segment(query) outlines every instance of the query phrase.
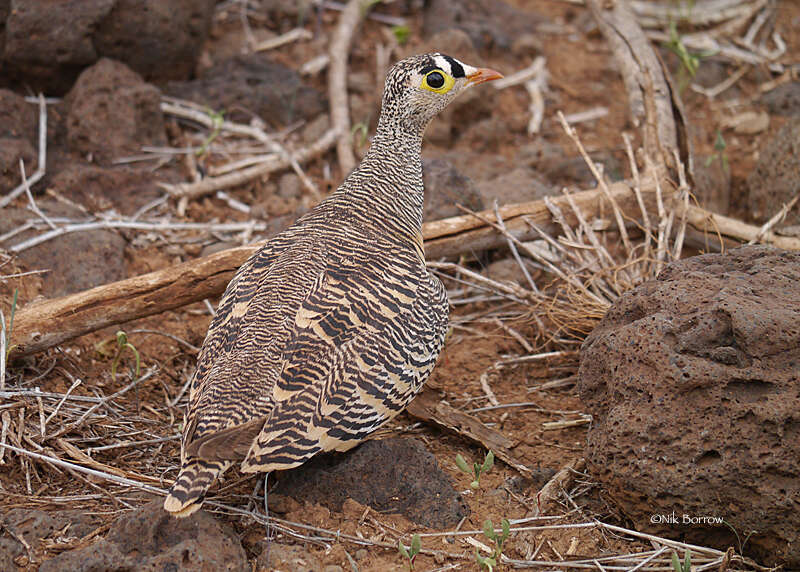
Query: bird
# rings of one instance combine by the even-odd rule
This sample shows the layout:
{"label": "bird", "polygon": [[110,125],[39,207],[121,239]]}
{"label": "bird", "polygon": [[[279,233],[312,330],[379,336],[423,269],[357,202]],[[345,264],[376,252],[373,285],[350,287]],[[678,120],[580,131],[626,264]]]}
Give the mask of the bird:
{"label": "bird", "polygon": [[421,149],[425,128],[455,97],[474,85],[504,77],[494,69],[473,67],[441,53],[427,53],[399,60],[386,75],[379,120],[366,155],[340,187],[288,228],[272,237],[237,270],[224,292],[202,346],[190,387],[181,443],[181,468],[162,506],[175,517],[186,517],[200,508],[212,483],[236,462],[243,473],[269,472],[297,467],[321,451],[347,451],[406,408],[431,373],[442,350],[448,328],[449,305],[444,285],[426,268],[422,236],[423,184]]}

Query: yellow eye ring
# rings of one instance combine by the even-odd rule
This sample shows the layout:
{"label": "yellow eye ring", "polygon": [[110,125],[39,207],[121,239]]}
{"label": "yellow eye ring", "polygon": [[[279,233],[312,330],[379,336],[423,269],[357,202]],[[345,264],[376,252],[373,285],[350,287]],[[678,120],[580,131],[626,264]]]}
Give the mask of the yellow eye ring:
{"label": "yellow eye ring", "polygon": [[[444,94],[451,90],[455,83],[455,79],[441,69],[434,69],[426,74],[422,81],[421,86],[424,89],[440,94]],[[437,74],[443,81],[442,85],[435,87],[429,83],[429,77],[433,76],[433,74]],[[433,77],[430,79],[439,79],[434,77]]]}

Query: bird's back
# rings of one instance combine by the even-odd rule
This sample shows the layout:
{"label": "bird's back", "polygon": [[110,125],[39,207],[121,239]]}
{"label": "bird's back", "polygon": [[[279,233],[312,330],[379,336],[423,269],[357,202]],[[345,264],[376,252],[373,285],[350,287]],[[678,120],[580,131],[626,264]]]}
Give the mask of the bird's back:
{"label": "bird's back", "polygon": [[335,193],[288,229],[274,238],[243,265],[227,288],[205,340],[191,387],[182,444],[182,468],[165,502],[165,510],[183,517],[197,509],[214,478],[241,459],[243,472],[267,471],[295,467],[322,450],[347,450],[406,407],[430,373],[444,344],[449,306],[443,286],[425,267],[421,230],[423,195],[421,155],[422,135],[428,122],[465,87],[501,77],[495,70],[473,68],[441,53],[413,56],[395,64],[387,76],[380,118],[368,154]]}
{"label": "bird's back", "polygon": [[239,271],[223,297],[204,344],[191,388],[184,448],[206,459],[238,461],[251,453],[243,467],[262,471],[295,466],[320,450],[348,449],[407,405],[434,364],[442,344],[447,322],[447,300],[440,282],[428,273],[416,247],[340,208],[340,201],[331,199],[259,250]]}

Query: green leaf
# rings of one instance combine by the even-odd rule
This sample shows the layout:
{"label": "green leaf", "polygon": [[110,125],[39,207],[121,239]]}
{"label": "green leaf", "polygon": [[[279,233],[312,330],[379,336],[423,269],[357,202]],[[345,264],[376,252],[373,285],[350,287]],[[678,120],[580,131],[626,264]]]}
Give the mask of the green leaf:
{"label": "green leaf", "polygon": [[116,332],[116,338],[118,346],[118,349],[112,363],[111,371],[112,379],[116,379],[117,368],[120,362],[123,351],[127,349],[133,353],[135,361],[134,376],[135,378],[139,378],[141,362],[138,350],[129,342],[125,332],[121,330]]}
{"label": "green leaf", "polygon": [[715,151],[719,153],[725,151],[727,146],[721,131],[717,130],[714,146]]}
{"label": "green leaf", "polygon": [[494,463],[494,454],[490,449],[486,455],[483,465],[482,470],[483,474],[487,472],[493,467]]}
{"label": "green leaf", "polygon": [[688,548],[685,552],[684,562],[684,566],[683,568],[684,572],[690,572],[691,570],[691,554]]}
{"label": "green leaf", "polygon": [[467,474],[471,474],[467,463],[464,458],[461,454],[457,454],[455,461],[458,468],[463,472]]}
{"label": "green leaf", "polygon": [[412,538],[411,545],[411,553],[413,557],[420,552],[421,548],[421,539],[419,534],[414,534]]}
{"label": "green leaf", "polygon": [[496,561],[491,557],[483,557],[478,553],[477,548],[475,553],[476,561],[482,569],[485,568],[492,572],[495,565],[496,565]]}
{"label": "green leaf", "polygon": [[408,40],[410,35],[410,31],[409,27],[405,25],[391,27],[392,31],[399,45],[404,45]]}
{"label": "green leaf", "polygon": [[480,484],[478,480],[474,480],[470,483],[470,487],[474,490],[476,490],[479,488]]}
{"label": "green leaf", "polygon": [[502,532],[502,540],[505,541],[510,535],[510,524],[508,520],[508,519],[503,518],[501,522]]}
{"label": "green leaf", "polygon": [[675,572],[682,572],[682,569],[680,561],[678,556],[676,552],[673,551],[671,556],[672,564],[673,568]]}
{"label": "green leaf", "polygon": [[401,555],[410,560],[410,556],[408,551],[402,542],[399,539],[398,544],[398,550]]}
{"label": "green leaf", "polygon": [[486,537],[492,540],[496,540],[496,534],[494,530],[493,524],[491,520],[487,518],[484,522],[483,527],[483,531]]}

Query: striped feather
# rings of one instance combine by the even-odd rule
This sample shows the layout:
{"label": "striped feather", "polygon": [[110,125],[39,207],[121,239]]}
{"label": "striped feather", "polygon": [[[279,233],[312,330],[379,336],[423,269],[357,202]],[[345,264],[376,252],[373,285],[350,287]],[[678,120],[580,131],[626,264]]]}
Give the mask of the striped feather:
{"label": "striped feather", "polygon": [[405,408],[421,388],[433,368],[443,346],[448,322],[448,303],[443,285],[425,267],[421,233],[423,194],[420,148],[425,124],[450,100],[424,94],[434,104],[418,103],[419,90],[407,87],[419,78],[419,69],[437,65],[457,67],[442,55],[424,55],[399,62],[387,77],[381,119],[369,151],[360,165],[333,194],[255,253],[237,272],[224,293],[201,350],[191,385],[182,441],[182,467],[164,506],[172,514],[183,515],[196,511],[214,480],[234,463],[240,461],[243,472],[274,471],[298,466],[320,451],[350,449]]}

